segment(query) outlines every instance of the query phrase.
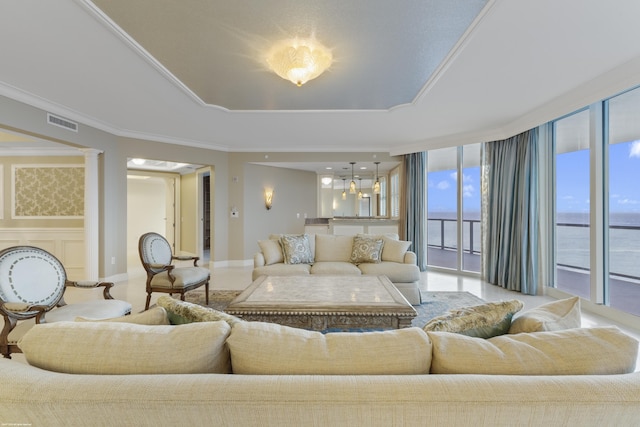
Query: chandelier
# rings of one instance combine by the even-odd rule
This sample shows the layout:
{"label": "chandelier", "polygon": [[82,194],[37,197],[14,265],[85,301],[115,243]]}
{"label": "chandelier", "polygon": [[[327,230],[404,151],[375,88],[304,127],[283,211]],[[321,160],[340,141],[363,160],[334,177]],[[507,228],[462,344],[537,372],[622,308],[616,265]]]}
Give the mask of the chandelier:
{"label": "chandelier", "polygon": [[319,76],[327,69],[331,66],[333,60],[331,51],[321,44],[313,39],[303,39],[295,38],[280,41],[270,49],[266,56],[266,62],[271,70],[284,79],[290,81],[299,87],[311,80]]}
{"label": "chandelier", "polygon": [[379,180],[378,171],[378,165],[381,163],[378,161],[376,162],[374,162],[376,166],[376,174],[375,181],[373,187],[373,191],[375,194],[379,194],[381,190],[381,185]]}
{"label": "chandelier", "polygon": [[351,175],[350,190],[350,194],[356,194],[356,184],[354,178],[354,169],[353,169],[356,162],[350,162],[351,166]]}

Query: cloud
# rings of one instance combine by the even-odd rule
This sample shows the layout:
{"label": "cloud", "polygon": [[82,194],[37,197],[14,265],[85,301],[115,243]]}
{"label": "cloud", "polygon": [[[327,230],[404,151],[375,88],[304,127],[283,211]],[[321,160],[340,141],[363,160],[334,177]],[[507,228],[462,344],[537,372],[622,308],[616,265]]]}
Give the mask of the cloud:
{"label": "cloud", "polygon": [[629,157],[636,157],[640,158],[640,140],[636,140],[631,143],[631,145]]}
{"label": "cloud", "polygon": [[[463,173],[463,183],[472,182],[473,182],[473,178],[471,175],[467,175]],[[450,175],[451,179],[452,179],[455,181],[457,181],[457,170],[456,172],[452,172]]]}
{"label": "cloud", "polygon": [[449,188],[450,186],[450,184],[446,181],[440,181],[436,186],[437,189],[441,190],[445,190]]}
{"label": "cloud", "polygon": [[464,185],[463,188],[463,197],[473,197],[474,187],[473,185]]}
{"label": "cloud", "polygon": [[617,200],[617,203],[623,205],[635,205],[640,203],[638,200],[635,200],[626,198],[624,199]]}

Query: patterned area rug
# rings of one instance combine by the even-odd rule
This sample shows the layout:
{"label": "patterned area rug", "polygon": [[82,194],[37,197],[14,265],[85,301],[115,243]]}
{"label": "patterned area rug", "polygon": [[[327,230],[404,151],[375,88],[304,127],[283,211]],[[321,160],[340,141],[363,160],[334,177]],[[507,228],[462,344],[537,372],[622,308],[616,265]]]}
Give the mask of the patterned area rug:
{"label": "patterned area rug", "polygon": [[[422,297],[423,303],[419,306],[414,306],[417,312],[417,316],[412,322],[412,326],[423,327],[430,319],[444,314],[453,309],[476,305],[486,302],[478,297],[468,292],[422,292]],[[223,312],[226,307],[234,298],[240,294],[240,291],[226,290],[210,291],[210,296],[209,307]],[[185,296],[186,301],[205,306],[205,295],[204,290],[197,289],[187,293]]]}

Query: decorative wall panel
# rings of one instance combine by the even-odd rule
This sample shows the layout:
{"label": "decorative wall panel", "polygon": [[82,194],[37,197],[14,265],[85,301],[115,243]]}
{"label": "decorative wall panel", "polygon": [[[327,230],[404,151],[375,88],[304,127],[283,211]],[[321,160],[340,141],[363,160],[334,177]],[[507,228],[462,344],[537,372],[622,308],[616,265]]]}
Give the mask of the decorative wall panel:
{"label": "decorative wall panel", "polygon": [[13,165],[12,170],[12,218],[44,218],[48,219],[65,218],[82,218],[84,214],[84,167],[80,165]]}

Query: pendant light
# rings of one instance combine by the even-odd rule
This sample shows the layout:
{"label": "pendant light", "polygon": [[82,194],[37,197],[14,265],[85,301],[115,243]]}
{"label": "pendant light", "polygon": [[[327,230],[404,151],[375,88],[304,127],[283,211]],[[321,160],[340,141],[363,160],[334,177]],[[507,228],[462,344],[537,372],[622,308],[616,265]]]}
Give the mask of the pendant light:
{"label": "pendant light", "polygon": [[362,178],[359,178],[360,187],[359,188],[358,195],[358,199],[361,200],[362,200],[363,196],[362,189]]}
{"label": "pendant light", "polygon": [[342,178],[343,180],[343,185],[342,200],[346,200],[347,196],[346,189],[346,178]]}
{"label": "pendant light", "polygon": [[352,171],[352,173],[350,185],[350,194],[356,194],[356,184],[354,180],[354,166],[356,162],[350,162]]}
{"label": "pendant light", "polygon": [[378,172],[378,166],[380,162],[378,161],[376,162],[374,162],[376,166],[376,179],[373,186],[373,192],[376,194],[380,194],[381,188]]}

